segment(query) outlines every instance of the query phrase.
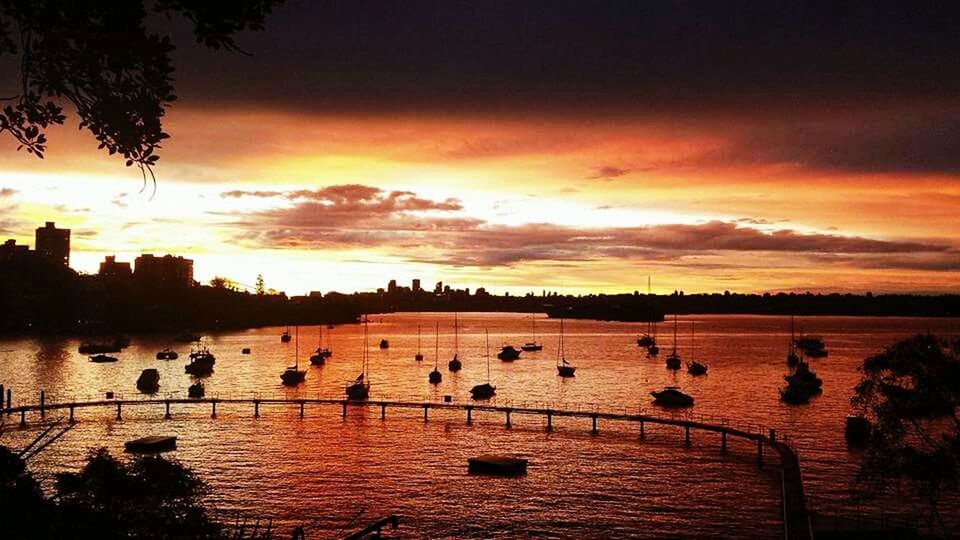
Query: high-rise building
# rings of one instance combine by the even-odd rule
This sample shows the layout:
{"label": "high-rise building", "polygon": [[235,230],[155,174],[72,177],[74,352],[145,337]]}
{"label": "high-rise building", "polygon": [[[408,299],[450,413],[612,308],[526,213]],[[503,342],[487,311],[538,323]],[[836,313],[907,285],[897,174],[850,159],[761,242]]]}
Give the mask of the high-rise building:
{"label": "high-rise building", "polygon": [[387,291],[390,295],[391,294],[395,293],[397,290],[397,283],[395,279],[391,279],[388,285]]}
{"label": "high-rise building", "polygon": [[0,261],[6,261],[23,260],[30,255],[29,247],[26,245],[18,245],[14,239],[10,239],[0,246]]}
{"label": "high-rise building", "polygon": [[190,287],[194,285],[193,274],[193,261],[179,256],[168,255],[157,257],[151,254],[145,254],[135,258],[134,277],[138,282],[157,286]]}
{"label": "high-rise building", "polygon": [[44,227],[36,228],[35,245],[35,249],[40,256],[48,260],[56,262],[65,266],[69,266],[70,246],[70,229],[57,229],[54,222],[46,222]]}
{"label": "high-rise building", "polygon": [[435,286],[434,291],[434,293],[438,295],[442,293],[443,291],[443,285],[442,281],[438,281]]}
{"label": "high-rise building", "polygon": [[421,283],[420,279],[413,279],[412,282],[412,289],[414,293],[419,293],[421,290]]}
{"label": "high-rise building", "polygon": [[127,262],[117,262],[115,256],[106,256],[105,260],[100,263],[98,276],[103,279],[112,280],[129,279],[132,275],[131,263]]}

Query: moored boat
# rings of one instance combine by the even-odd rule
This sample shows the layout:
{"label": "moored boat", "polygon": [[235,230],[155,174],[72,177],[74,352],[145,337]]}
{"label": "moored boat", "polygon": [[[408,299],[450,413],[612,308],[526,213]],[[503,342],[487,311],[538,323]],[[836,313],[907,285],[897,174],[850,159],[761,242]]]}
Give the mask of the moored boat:
{"label": "moored boat", "polygon": [[148,368],[143,370],[137,380],[136,385],[137,389],[144,393],[150,394],[156,393],[159,389],[159,384],[160,376],[158,370],[154,368]]}
{"label": "moored boat", "polygon": [[558,376],[564,378],[575,377],[576,367],[570,364],[565,357],[564,344],[564,320],[561,316],[560,323],[560,328],[558,340],[558,349],[557,364]]}
{"label": "moored boat", "polygon": [[503,345],[500,352],[497,355],[498,359],[505,361],[513,361],[519,359],[522,352],[511,345]]}
{"label": "moored boat", "polygon": [[190,363],[185,366],[185,372],[195,376],[205,376],[211,374],[216,360],[214,355],[210,352],[208,348],[204,346],[199,346],[189,353]]}
{"label": "moored boat", "polygon": [[354,381],[346,383],[345,390],[345,394],[348,400],[366,400],[369,395],[370,382],[367,375],[369,362],[368,341],[368,328],[366,318],[364,321],[364,340],[362,360],[362,371]]}
{"label": "moored boat", "polygon": [[194,399],[199,399],[204,397],[205,393],[205,387],[202,381],[198,381],[188,387],[188,397]]}
{"label": "moored boat", "polygon": [[295,327],[296,339],[295,348],[295,363],[293,366],[289,366],[282,372],[280,377],[283,384],[289,386],[295,386],[305,381],[306,371],[299,369],[299,327]]}
{"label": "moored boat", "polygon": [[691,396],[680,391],[679,387],[670,386],[661,391],[654,391],[650,393],[654,398],[654,402],[659,405],[670,407],[685,407],[694,405],[694,398]]}
{"label": "moored boat", "polygon": [[448,362],[448,369],[452,372],[459,372],[462,368],[462,363],[459,358],[458,319],[458,315],[455,311],[455,353],[453,359]]}
{"label": "moored boat", "polygon": [[156,359],[163,360],[171,360],[178,359],[179,356],[177,352],[173,350],[168,347],[156,353]]}
{"label": "moored boat", "polygon": [[434,385],[439,384],[442,380],[442,374],[438,371],[439,351],[439,322],[437,322],[435,332],[435,366],[428,376],[429,383]]}
{"label": "moored boat", "polygon": [[95,363],[108,363],[117,362],[118,358],[104,354],[99,354],[90,356],[89,361]]}
{"label": "moored boat", "polygon": [[489,336],[487,331],[486,336],[486,351],[487,373],[487,382],[483,384],[477,385],[470,389],[471,397],[475,400],[489,399],[494,396],[496,392],[496,387],[490,384],[490,364],[489,341]]}

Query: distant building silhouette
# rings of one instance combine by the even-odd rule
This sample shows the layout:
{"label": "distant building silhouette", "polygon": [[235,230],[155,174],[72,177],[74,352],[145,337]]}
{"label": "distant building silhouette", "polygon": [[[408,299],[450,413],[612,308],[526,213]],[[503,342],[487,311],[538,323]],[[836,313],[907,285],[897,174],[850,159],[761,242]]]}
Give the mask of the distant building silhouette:
{"label": "distant building silhouette", "polygon": [[132,270],[130,262],[117,262],[115,256],[106,256],[105,260],[100,263],[98,275],[100,278],[108,280],[125,280],[132,278]]}
{"label": "distant building silhouette", "polygon": [[30,256],[31,252],[27,245],[18,245],[14,239],[10,239],[0,246],[0,261],[7,262],[12,262],[18,260],[23,260]]}
{"label": "distant building silhouette", "polygon": [[442,281],[438,281],[435,286],[434,290],[434,294],[439,295],[443,292],[443,283]]}
{"label": "distant building silhouette", "polygon": [[148,253],[136,258],[133,276],[138,283],[158,286],[181,287],[190,287],[194,285],[193,274],[193,261],[179,256],[166,255],[161,258]]}
{"label": "distant building silhouette", "polygon": [[68,266],[70,253],[70,230],[56,228],[54,222],[46,222],[44,227],[37,228],[36,232],[35,249],[40,256],[46,259]]}
{"label": "distant building silhouette", "polygon": [[392,294],[396,293],[397,289],[397,283],[395,279],[391,279],[389,283],[387,289],[388,294]]}
{"label": "distant building silhouette", "polygon": [[418,293],[421,292],[421,283],[420,279],[413,279],[412,282],[412,289],[414,293]]}

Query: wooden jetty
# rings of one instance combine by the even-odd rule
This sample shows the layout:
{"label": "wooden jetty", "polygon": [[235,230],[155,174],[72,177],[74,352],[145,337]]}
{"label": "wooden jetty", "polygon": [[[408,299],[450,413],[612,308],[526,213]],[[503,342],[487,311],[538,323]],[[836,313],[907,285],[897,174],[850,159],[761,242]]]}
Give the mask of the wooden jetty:
{"label": "wooden jetty", "polygon": [[685,445],[690,447],[692,430],[720,435],[721,451],[726,451],[729,437],[755,444],[758,466],[763,467],[765,449],[775,452],[779,457],[781,466],[784,536],[787,540],[812,538],[812,534],[803,488],[800,461],[795,450],[785,437],[778,438],[776,430],[724,419],[710,418],[690,413],[674,416],[663,416],[645,413],[641,408],[612,410],[596,407],[556,408],[548,404],[480,404],[472,402],[421,401],[411,400],[380,400],[350,401],[342,398],[308,397],[265,397],[258,395],[243,397],[209,397],[198,399],[171,396],[167,398],[144,396],[139,399],[94,399],[86,401],[46,402],[42,393],[40,403],[13,407],[8,395],[6,415],[20,415],[20,428],[27,427],[27,413],[38,413],[41,418],[49,411],[69,411],[69,422],[76,422],[76,409],[115,407],[117,420],[122,420],[123,407],[164,407],[164,418],[171,418],[173,405],[195,407],[207,404],[211,409],[211,417],[216,418],[218,404],[253,405],[253,416],[259,418],[262,405],[294,406],[299,408],[299,416],[303,419],[306,406],[335,406],[340,408],[342,417],[347,417],[348,407],[379,408],[381,419],[385,419],[387,408],[422,410],[424,421],[428,421],[430,411],[459,411],[465,413],[467,425],[472,424],[474,411],[504,415],[506,428],[511,427],[513,415],[537,416],[544,419],[546,431],[553,431],[553,417],[581,418],[591,421],[591,433],[599,434],[599,421],[616,421],[636,424],[640,439],[644,439],[646,425],[674,426],[683,430]]}

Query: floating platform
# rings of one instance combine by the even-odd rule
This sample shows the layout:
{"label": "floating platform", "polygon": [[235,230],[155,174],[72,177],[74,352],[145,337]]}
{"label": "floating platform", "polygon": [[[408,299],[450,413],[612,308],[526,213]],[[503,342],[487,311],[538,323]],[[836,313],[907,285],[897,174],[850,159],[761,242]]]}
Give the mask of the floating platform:
{"label": "floating platform", "polygon": [[528,460],[504,455],[482,455],[476,457],[468,458],[468,464],[469,472],[473,473],[499,475],[508,476],[521,475],[526,473]]}
{"label": "floating platform", "polygon": [[125,448],[127,452],[142,453],[159,453],[176,449],[177,436],[148,436],[125,442]]}

